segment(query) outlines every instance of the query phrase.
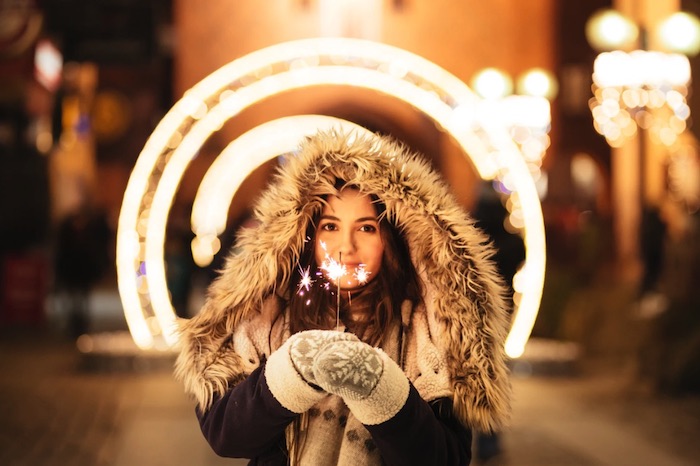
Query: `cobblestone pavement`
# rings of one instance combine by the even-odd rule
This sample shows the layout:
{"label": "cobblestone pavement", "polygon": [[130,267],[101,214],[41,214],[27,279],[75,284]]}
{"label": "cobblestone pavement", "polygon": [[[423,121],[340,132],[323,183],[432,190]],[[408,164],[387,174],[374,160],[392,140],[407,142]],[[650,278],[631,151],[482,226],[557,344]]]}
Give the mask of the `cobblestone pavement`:
{"label": "cobblestone pavement", "polygon": [[[0,465],[7,466],[194,466],[242,466],[246,461],[217,458],[207,447],[198,431],[191,404],[170,374],[170,361],[161,361],[157,364],[138,364],[125,360],[108,365],[87,364],[72,342],[46,332],[3,332],[0,336]],[[617,372],[594,376],[526,377],[518,374],[514,378],[514,413],[512,427],[501,436],[503,453],[488,461],[474,463],[492,466],[532,466],[537,465],[582,466],[626,465],[677,466],[697,464],[700,452],[700,398],[666,399],[655,397],[631,385]]]}

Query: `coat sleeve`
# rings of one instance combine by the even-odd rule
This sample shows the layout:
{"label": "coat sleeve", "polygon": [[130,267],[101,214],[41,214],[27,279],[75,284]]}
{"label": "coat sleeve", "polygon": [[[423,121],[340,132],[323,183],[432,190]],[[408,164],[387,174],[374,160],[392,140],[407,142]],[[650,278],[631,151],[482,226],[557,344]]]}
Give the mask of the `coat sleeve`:
{"label": "coat sleeve", "polygon": [[215,400],[209,409],[205,411],[197,409],[196,413],[204,436],[211,447],[219,456],[242,458],[254,458],[276,454],[286,453],[284,434],[285,428],[299,415],[284,407],[272,394],[265,378],[265,361],[244,380]]}
{"label": "coat sleeve", "polygon": [[471,462],[471,431],[462,425],[453,414],[451,399],[441,398],[429,403],[422,399],[417,390],[411,384],[406,402],[396,415],[382,423],[365,426],[371,434],[387,465],[418,466],[432,465],[451,466],[465,466]]}

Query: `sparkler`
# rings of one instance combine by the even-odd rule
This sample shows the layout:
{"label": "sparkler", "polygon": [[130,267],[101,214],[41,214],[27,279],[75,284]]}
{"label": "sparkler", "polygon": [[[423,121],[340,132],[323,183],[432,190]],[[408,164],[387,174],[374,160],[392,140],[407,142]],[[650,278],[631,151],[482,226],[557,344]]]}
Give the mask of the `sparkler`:
{"label": "sparkler", "polygon": [[337,286],[337,301],[336,322],[336,329],[339,329],[339,324],[340,302],[340,297],[341,279],[345,272],[345,267],[342,263],[342,253],[339,252],[339,264],[342,269],[338,270],[343,272],[338,276],[336,280]]}
{"label": "sparkler", "polygon": [[[339,258],[336,262],[330,255],[326,253],[324,261],[318,267],[324,271],[327,277],[337,285],[337,290],[336,328],[339,327],[341,282],[342,277],[348,273],[346,265],[342,263],[342,253],[338,252]],[[360,264],[354,271],[353,275],[359,284],[363,285],[367,283],[370,272],[365,269],[365,264]],[[300,270],[302,277],[299,284],[299,293],[303,287],[308,291],[311,284],[313,282],[309,275],[308,267],[306,270]],[[321,241],[320,246],[325,251],[327,250],[325,242]]]}
{"label": "sparkler", "polygon": [[365,269],[365,264],[360,264],[358,268],[356,268],[354,273],[353,276],[355,277],[359,284],[363,285],[367,283],[370,273],[370,272]]}
{"label": "sparkler", "polygon": [[[339,326],[340,302],[341,278],[348,272],[344,264],[342,264],[342,254],[340,251],[338,263],[326,253],[325,259],[319,268],[325,271],[328,278],[336,283],[337,291],[336,326],[336,330]],[[324,251],[327,251],[325,242],[321,241],[320,245]]]}
{"label": "sparkler", "polygon": [[303,270],[302,271],[301,266],[299,269],[301,276],[298,286],[298,292],[303,295],[302,288],[309,292],[310,287],[313,282],[309,274],[309,267]]}
{"label": "sparkler", "polygon": [[[336,283],[337,289],[337,298],[336,321],[336,328],[340,327],[339,326],[340,300],[341,282],[341,278],[348,272],[344,264],[342,264],[342,253],[339,252],[339,259],[337,263],[333,258],[326,254],[326,258],[319,267],[320,268],[325,271],[328,278]],[[321,242],[321,246],[325,250],[325,243]]]}

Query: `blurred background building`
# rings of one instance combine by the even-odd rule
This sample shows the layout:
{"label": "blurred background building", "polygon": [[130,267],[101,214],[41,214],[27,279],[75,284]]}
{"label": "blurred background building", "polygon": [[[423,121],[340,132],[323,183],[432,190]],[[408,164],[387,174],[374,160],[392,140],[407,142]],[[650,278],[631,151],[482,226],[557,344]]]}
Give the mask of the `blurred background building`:
{"label": "blurred background building", "polygon": [[[700,305],[693,288],[699,276],[698,213],[700,206],[700,167],[695,116],[700,114],[700,105],[691,81],[672,88],[654,81],[637,86],[645,92],[622,98],[625,84],[594,82],[599,54],[612,49],[671,52],[655,31],[665,18],[678,11],[700,13],[700,1],[656,0],[523,1],[373,0],[338,1],[316,0],[210,0],[205,3],[185,0],[0,0],[0,326],[58,327],[76,335],[96,328],[90,321],[90,296],[116,294],[115,233],[125,187],[143,145],[163,115],[193,85],[228,62],[262,48],[285,41],[320,36],[354,37],[383,42],[423,56],[477,89],[481,72],[498,70],[506,88],[501,94],[522,93],[520,78],[532,69],[544,70],[557,92],[550,92],[551,123],[536,147],[540,154],[531,165],[542,203],[547,239],[547,270],[543,298],[532,336],[575,343],[586,356],[608,358],[646,368],[639,374],[670,390],[700,390]],[[179,315],[196,313],[197,294],[217,263],[200,268],[192,262],[188,216],[198,186],[208,167],[230,140],[266,121],[288,115],[317,114],[336,116],[396,137],[428,156],[447,178],[463,206],[475,212],[485,188],[455,142],[428,117],[407,104],[365,89],[320,87],[276,95],[243,111],[210,138],[192,161],[178,189],[167,232],[166,253],[171,297]],[[229,213],[230,227],[220,241],[227,245],[275,166],[271,162],[255,170],[237,193]],[[624,14],[638,30],[626,43],[599,42],[593,20],[603,8]],[[688,51],[690,76],[698,72],[697,51]],[[646,330],[645,343],[629,329],[631,324]],[[652,100],[673,90],[673,97],[656,105]],[[505,230],[518,234],[506,217]],[[78,257],[95,259],[76,264]]]}
{"label": "blurred background building", "polygon": [[[285,41],[326,36],[367,39],[398,47],[429,60],[469,85],[489,105],[495,105],[526,160],[541,200],[546,237],[546,271],[542,301],[524,357],[513,360],[514,424],[500,440],[507,454],[494,464],[543,465],[694,464],[698,456],[700,372],[700,222],[699,99],[693,79],[700,72],[698,20],[677,13],[700,14],[700,0],[206,0],[0,0],[0,369],[0,416],[0,464],[79,464],[119,466],[137,464],[242,464],[215,459],[199,435],[190,403],[170,375],[173,353],[139,351],[130,339],[117,285],[116,234],[125,191],[141,150],[163,116],[198,82],[233,60]],[[168,213],[163,252],[169,298],[177,316],[193,316],[238,228],[248,223],[250,205],[270,177],[276,161],[267,162],[248,175],[229,206],[226,227],[208,258],[197,257],[190,215],[202,178],[230,141],[264,123],[287,115],[316,114],[338,117],[396,137],[427,156],[448,180],[460,202],[495,239],[502,273],[513,277],[523,258],[522,220],[509,202],[507,182],[483,182],[455,139],[424,113],[405,102],[366,88],[316,85],[275,95],[247,107],[210,136],[188,164]],[[547,98],[534,107],[523,97]]]}

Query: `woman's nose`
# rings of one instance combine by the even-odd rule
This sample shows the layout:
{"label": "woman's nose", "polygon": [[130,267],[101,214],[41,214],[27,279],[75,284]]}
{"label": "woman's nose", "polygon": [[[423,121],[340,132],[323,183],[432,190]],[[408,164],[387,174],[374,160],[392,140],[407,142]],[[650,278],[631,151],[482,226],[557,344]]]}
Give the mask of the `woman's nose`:
{"label": "woman's nose", "polygon": [[340,247],[340,251],[343,255],[347,255],[353,253],[356,249],[355,238],[352,232],[345,232],[342,236]]}

